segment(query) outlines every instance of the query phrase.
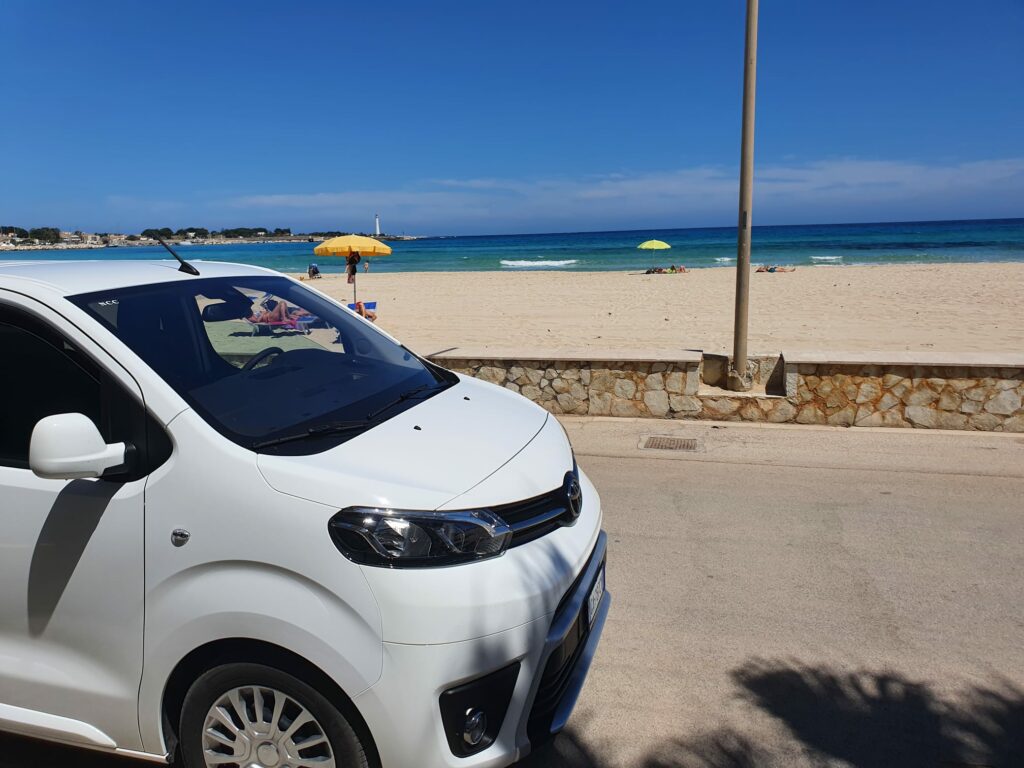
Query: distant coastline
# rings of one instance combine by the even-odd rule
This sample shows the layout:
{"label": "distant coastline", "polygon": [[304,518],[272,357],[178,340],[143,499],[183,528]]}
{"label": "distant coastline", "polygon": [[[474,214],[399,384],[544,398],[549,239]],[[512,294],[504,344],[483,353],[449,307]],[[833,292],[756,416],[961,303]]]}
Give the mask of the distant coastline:
{"label": "distant coastline", "polygon": [[[114,248],[131,248],[159,246],[158,242],[151,238],[140,238],[136,240],[128,240],[126,236],[123,241],[112,242],[68,241],[61,241],[53,243],[24,243],[0,240],[0,252],[19,252],[63,250],[100,250]],[[254,245],[278,243],[318,243],[327,238],[308,235],[296,235],[287,237],[219,238],[195,238],[184,240],[171,238],[167,241],[173,246],[201,246]],[[396,235],[382,235],[368,235],[382,241],[398,242],[422,239],[418,236]]]}
{"label": "distant coastline", "polygon": [[[710,226],[673,229],[625,229],[586,231],[571,230],[529,233],[438,235],[374,234],[337,231],[293,233],[289,230],[224,230],[228,232],[243,231],[263,231],[268,234],[260,236],[221,235],[217,233],[191,236],[190,230],[160,230],[162,237],[172,245],[221,246],[319,242],[338,235],[357,234],[388,242],[432,241],[498,241],[528,238],[604,238],[636,236],[657,232],[668,233],[713,233],[718,236],[728,232],[735,239],[735,226]],[[54,242],[40,242],[12,234],[13,229],[25,234],[30,231],[18,227],[0,226],[0,251],[88,250],[123,247],[156,247],[159,242],[144,234],[155,230],[145,230],[140,234],[68,232],[50,228],[42,228],[60,236]],[[871,229],[956,227],[971,229],[988,225],[1018,227],[1024,226],[1024,218],[996,218],[987,219],[914,220],[910,221],[833,223],[825,224],[760,224],[753,227],[754,233],[781,233],[786,231]],[[719,263],[732,257],[719,257]],[[209,230],[199,229],[203,234]]]}
{"label": "distant coastline", "polygon": [[[369,260],[371,274],[394,272],[493,272],[548,271],[574,273],[601,271],[642,272],[649,268],[682,265],[694,269],[735,266],[736,228],[716,228],[535,235],[424,237],[394,243],[391,256]],[[775,264],[820,270],[836,266],[1002,262],[1024,262],[1024,219],[839,225],[770,226],[754,228],[752,261],[756,264]],[[252,264],[287,273],[304,273],[310,263],[317,262],[324,273],[343,271],[343,260],[314,256],[313,249],[324,233],[251,238],[193,238],[181,247],[182,253],[193,252],[189,258]],[[130,247],[76,247],[70,244],[30,251],[25,246],[0,252],[0,258],[70,259],[163,259],[169,256],[156,242],[137,241]],[[663,240],[672,246],[670,250],[638,251],[637,245],[647,239]]]}

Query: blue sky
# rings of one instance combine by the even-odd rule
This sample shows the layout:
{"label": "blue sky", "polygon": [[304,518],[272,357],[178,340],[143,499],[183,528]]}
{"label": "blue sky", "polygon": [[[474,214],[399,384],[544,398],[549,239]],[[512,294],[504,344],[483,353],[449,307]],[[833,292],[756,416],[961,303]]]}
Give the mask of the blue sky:
{"label": "blue sky", "polygon": [[[565,231],[734,224],[736,215],[744,6],[742,0],[482,2],[78,2],[7,0],[0,6],[0,92],[4,103],[0,129],[0,224],[127,232],[151,226],[290,226],[295,229],[369,229],[376,211],[389,231],[427,234]],[[773,0],[761,6],[754,221],[763,224],[1024,216],[1024,4],[1021,0],[804,2]]]}

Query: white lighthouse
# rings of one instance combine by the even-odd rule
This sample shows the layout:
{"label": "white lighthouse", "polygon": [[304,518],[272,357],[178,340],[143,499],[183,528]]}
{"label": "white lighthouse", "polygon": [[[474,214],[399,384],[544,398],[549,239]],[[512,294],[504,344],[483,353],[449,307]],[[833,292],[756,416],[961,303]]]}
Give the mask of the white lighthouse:
{"label": "white lighthouse", "polygon": [[381,234],[379,214],[375,214],[375,235],[379,237]]}

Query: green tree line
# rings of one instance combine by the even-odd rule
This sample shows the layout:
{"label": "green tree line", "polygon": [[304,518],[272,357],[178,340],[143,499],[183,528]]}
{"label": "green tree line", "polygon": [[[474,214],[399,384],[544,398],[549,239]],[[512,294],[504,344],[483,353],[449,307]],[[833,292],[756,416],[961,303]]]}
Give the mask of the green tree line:
{"label": "green tree line", "polygon": [[[142,237],[154,238],[159,237],[166,239],[176,238],[185,239],[191,232],[193,237],[202,238],[217,236],[228,238],[251,238],[265,236],[292,236],[292,228],[229,228],[218,231],[212,231],[203,227],[190,227],[175,229],[164,227],[144,229],[141,233]],[[28,229],[12,225],[0,226],[0,234],[11,234],[20,239],[32,239],[42,243],[57,243],[61,239],[59,227],[43,227]],[[128,235],[129,240],[139,240],[139,235]],[[330,236],[338,233],[312,233]]]}
{"label": "green tree line", "polygon": [[252,228],[242,227],[211,231],[203,227],[189,227],[173,230],[167,226],[162,228],[151,228],[143,230],[141,236],[153,238],[157,236],[164,238],[187,238],[191,232],[194,237],[205,238],[212,236],[218,236],[228,238],[248,238],[264,236],[288,236],[292,234],[291,228]]}
{"label": "green tree line", "polygon": [[19,238],[26,239],[31,239],[45,243],[56,243],[60,241],[60,229],[52,227],[46,227],[34,228],[27,230],[23,228],[15,226],[2,226],[0,229],[0,234],[12,234]]}

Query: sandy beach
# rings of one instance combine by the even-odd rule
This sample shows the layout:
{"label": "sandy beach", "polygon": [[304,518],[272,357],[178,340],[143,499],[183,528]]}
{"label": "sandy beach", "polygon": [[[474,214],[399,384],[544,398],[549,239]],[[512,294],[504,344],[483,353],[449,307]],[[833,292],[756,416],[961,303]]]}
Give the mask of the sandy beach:
{"label": "sandy beach", "polygon": [[[566,348],[582,352],[642,348],[667,352],[684,348],[723,353],[731,347],[735,271],[731,268],[702,269],[676,275],[649,275],[615,272],[552,272],[374,273],[359,273],[359,298],[378,301],[379,325],[422,354],[458,347],[529,351],[532,355]],[[802,268],[787,274],[756,273],[751,276],[750,353],[795,352],[807,350],[1006,353],[1024,350],[1024,263]],[[312,285],[333,296],[350,301],[352,292],[343,275],[329,275]]]}

